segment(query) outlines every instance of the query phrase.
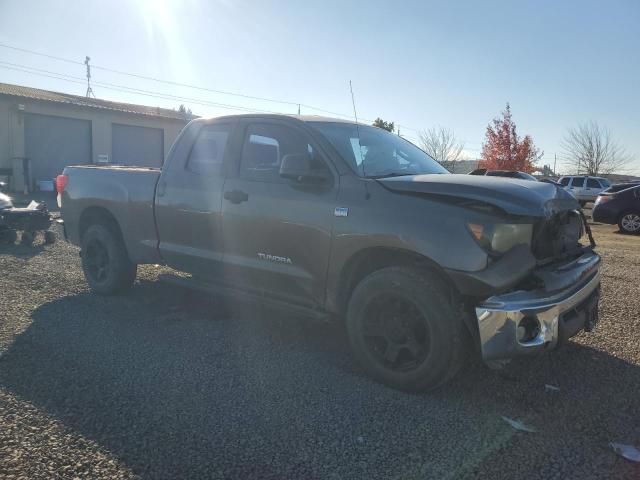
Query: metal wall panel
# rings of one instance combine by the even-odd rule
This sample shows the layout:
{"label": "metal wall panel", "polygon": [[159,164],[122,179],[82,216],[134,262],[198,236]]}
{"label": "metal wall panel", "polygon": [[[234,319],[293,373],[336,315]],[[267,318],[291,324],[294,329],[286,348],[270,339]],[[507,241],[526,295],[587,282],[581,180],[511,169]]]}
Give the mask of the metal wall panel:
{"label": "metal wall panel", "polygon": [[70,118],[26,113],[24,117],[25,145],[25,153],[29,161],[31,183],[41,180],[49,180],[61,173],[65,166],[91,163],[91,122],[87,120],[80,120]]}
{"label": "metal wall panel", "polygon": [[163,134],[163,129],[116,124],[112,124],[112,163],[122,165],[129,165],[153,167],[161,167],[164,159]]}

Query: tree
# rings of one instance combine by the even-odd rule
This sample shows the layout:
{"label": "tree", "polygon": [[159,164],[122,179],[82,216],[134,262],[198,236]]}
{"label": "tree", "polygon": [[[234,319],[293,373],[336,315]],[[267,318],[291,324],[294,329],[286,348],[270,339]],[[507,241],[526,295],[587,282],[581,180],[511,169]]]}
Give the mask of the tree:
{"label": "tree", "polygon": [[457,140],[453,131],[444,127],[434,127],[419,133],[419,138],[422,149],[444,167],[448,169],[452,168],[454,162],[463,159],[463,153],[464,143]]}
{"label": "tree", "polygon": [[376,127],[381,128],[390,132],[392,132],[395,130],[395,126],[394,122],[387,122],[382,119],[382,118],[378,117],[373,123],[372,125]]}
{"label": "tree", "polygon": [[534,164],[542,157],[542,153],[535,147],[532,138],[528,135],[521,140],[518,136],[511,112],[509,103],[507,103],[506,108],[502,113],[502,117],[497,117],[487,126],[486,135],[486,141],[483,145],[479,167],[494,170],[516,170],[530,173],[534,171]]}
{"label": "tree", "polygon": [[623,170],[625,166],[631,159],[624,148],[619,145],[613,138],[609,130],[605,127],[601,127],[595,122],[580,124],[574,128],[570,128],[561,143],[566,159],[566,164],[571,166],[577,173],[583,173],[589,175],[607,174]]}
{"label": "tree", "polygon": [[192,115],[192,113],[191,109],[186,107],[184,104],[180,104],[180,105],[178,108],[178,112],[179,112],[186,116],[184,117]]}

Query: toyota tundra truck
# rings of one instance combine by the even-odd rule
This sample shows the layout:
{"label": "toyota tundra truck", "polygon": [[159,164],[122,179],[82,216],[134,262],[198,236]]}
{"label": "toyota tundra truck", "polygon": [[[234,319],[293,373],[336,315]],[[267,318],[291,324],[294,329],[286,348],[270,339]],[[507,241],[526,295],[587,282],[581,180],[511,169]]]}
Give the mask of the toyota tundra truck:
{"label": "toyota tundra truck", "polygon": [[425,152],[399,136],[377,128],[348,121],[318,117],[266,115],[245,115],[192,120],[179,135],[161,169],[124,166],[68,166],[56,181],[62,213],[61,227],[66,240],[80,246],[82,268],[90,289],[97,294],[112,295],[133,287],[138,264],[163,264],[190,275],[183,275],[194,287],[292,311],[301,318],[344,322],[353,355],[371,377],[392,387],[408,391],[429,390],[443,384],[458,372],[468,354],[479,354],[488,364],[553,350],[581,331],[592,331],[598,319],[600,257],[577,200],[554,184],[493,177],[450,174]]}

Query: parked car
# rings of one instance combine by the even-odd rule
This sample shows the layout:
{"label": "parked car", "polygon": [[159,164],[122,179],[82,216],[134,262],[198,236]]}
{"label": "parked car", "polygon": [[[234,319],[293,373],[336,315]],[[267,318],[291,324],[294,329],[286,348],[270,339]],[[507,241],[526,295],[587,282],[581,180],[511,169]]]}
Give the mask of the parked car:
{"label": "parked car", "polygon": [[598,317],[600,258],[591,245],[580,245],[584,225],[576,199],[560,188],[541,182],[511,182],[489,177],[451,174],[414,144],[381,129],[333,119],[271,115],[249,115],[193,120],[175,142],[162,169],[107,166],[68,166],[57,180],[65,238],[80,246],[82,266],[88,284],[95,293],[110,295],[132,287],[138,264],[163,264],[192,274],[182,284],[294,311],[302,318],[344,321],[353,354],[371,376],[387,385],[406,390],[432,389],[454,377],[467,355],[477,350],[487,362],[555,349],[581,330],[592,331]]}
{"label": "parked car", "polygon": [[564,176],[559,179],[558,183],[562,185],[564,189],[568,191],[577,198],[581,206],[584,207],[589,202],[594,202],[599,194],[604,190],[610,187],[611,183],[606,179],[601,177],[585,176]]}
{"label": "parked car", "polygon": [[512,170],[491,170],[480,168],[482,169],[477,169],[469,173],[471,175],[475,175],[494,176],[512,178],[525,180],[536,181],[538,180],[535,177],[525,172],[518,171]]}
{"label": "parked car", "polygon": [[623,184],[615,185],[601,193],[596,200],[592,215],[594,221],[609,224],[617,224],[622,232],[627,233],[640,233],[640,186],[636,183]]}

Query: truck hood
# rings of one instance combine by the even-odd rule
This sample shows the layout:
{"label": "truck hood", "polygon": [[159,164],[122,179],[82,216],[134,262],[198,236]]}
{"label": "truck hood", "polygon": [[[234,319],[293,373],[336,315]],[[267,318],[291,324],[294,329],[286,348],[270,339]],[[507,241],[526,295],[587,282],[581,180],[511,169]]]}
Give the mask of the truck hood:
{"label": "truck hood", "polygon": [[547,218],[560,211],[580,209],[577,201],[572,195],[561,188],[549,183],[498,177],[454,174],[427,174],[425,175],[410,175],[377,179],[385,187],[394,192],[402,193],[421,194],[472,200],[492,205],[510,214],[517,215],[543,217]]}

